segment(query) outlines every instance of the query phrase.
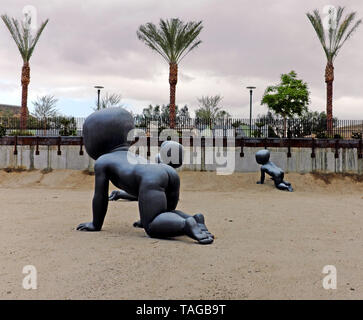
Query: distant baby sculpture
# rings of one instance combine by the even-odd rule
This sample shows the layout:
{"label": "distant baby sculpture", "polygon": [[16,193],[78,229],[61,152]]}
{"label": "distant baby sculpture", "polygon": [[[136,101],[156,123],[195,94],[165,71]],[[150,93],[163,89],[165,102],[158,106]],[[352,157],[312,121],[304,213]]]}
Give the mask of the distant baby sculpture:
{"label": "distant baby sculpture", "polygon": [[270,151],[268,150],[260,150],[255,155],[257,163],[261,165],[261,177],[260,181],[257,182],[257,184],[263,184],[265,180],[265,173],[269,174],[274,182],[276,188],[280,190],[286,190],[291,192],[294,190],[289,182],[283,180],[284,178],[284,171],[280,168],[276,166],[273,162],[269,161],[270,155]]}
{"label": "distant baby sculpture", "polygon": [[[209,244],[213,242],[214,236],[210,233],[205,225],[203,214],[197,214],[193,216],[184,213],[176,209],[179,198],[180,181],[177,172],[170,166],[164,163],[150,163],[144,158],[134,154],[129,151],[130,144],[127,138],[128,134],[134,127],[134,121],[132,115],[123,108],[107,108],[93,113],[86,119],[83,127],[84,143],[87,152],[95,161],[95,189],[92,206],[93,210],[93,221],[80,224],[76,229],[83,231],[100,231],[102,227],[107,210],[109,198],[108,194],[109,181],[122,190],[111,193],[110,200],[116,200],[112,198],[113,193],[119,198],[138,201],[140,218],[133,226],[142,227],[150,237],[159,238],[165,238],[186,235],[202,244]],[[171,144],[164,142],[160,154]],[[178,148],[183,148],[178,143]]]}

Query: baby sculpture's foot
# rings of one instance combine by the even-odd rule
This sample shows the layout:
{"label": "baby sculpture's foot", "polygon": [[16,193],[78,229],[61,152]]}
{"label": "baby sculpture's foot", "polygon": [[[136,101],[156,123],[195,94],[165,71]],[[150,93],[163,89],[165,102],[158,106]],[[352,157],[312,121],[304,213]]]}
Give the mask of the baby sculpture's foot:
{"label": "baby sculpture's foot", "polygon": [[92,222],[88,222],[90,223],[83,223],[79,224],[77,228],[76,229],[76,230],[83,231],[99,231],[99,229],[98,229],[94,226]]}
{"label": "baby sculpture's foot", "polygon": [[190,217],[185,220],[185,231],[188,236],[196,240],[201,244],[211,244],[213,241],[213,237],[209,234],[202,230],[198,223],[197,222],[194,217]]}
{"label": "baby sculpture's foot", "polygon": [[134,221],[133,226],[136,228],[143,228],[143,226],[141,222],[141,220],[139,220],[135,222]]}
{"label": "baby sculpture's foot", "polygon": [[277,185],[277,187],[279,190],[290,191],[288,192],[293,192],[293,189],[291,185],[286,185],[285,183],[281,183]]}
{"label": "baby sculpture's foot", "polygon": [[199,213],[193,216],[196,221],[203,232],[205,232],[211,236],[214,240],[214,235],[210,233],[205,224],[205,219],[203,214]]}
{"label": "baby sculpture's foot", "polygon": [[120,200],[119,195],[119,191],[115,190],[111,192],[109,196],[109,201],[117,201],[119,198]]}

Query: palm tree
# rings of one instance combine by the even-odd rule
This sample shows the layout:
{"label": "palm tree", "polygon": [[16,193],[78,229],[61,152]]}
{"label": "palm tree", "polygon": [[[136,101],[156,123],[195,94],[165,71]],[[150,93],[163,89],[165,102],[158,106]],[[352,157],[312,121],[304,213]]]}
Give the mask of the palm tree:
{"label": "palm tree", "polygon": [[189,22],[185,23],[177,18],[172,18],[174,19],[166,20],[160,19],[159,28],[158,28],[152,23],[148,23],[140,26],[137,32],[137,37],[153,50],[160,54],[169,64],[170,103],[170,127],[174,129],[176,116],[175,109],[175,96],[178,71],[178,65],[183,58],[191,51],[199,45],[202,42],[197,38],[203,28],[202,21],[196,22]]}
{"label": "palm tree", "polygon": [[351,36],[361,23],[363,21],[360,19],[353,24],[356,16],[356,12],[352,12],[348,14],[343,18],[344,7],[339,7],[336,10],[332,7],[329,11],[329,15],[327,18],[327,33],[325,30],[319,11],[316,9],[311,13],[306,14],[316,32],[327,58],[327,63],[325,71],[325,80],[327,88],[327,125],[328,133],[331,134],[333,126],[333,92],[334,70],[333,62],[339,51],[343,45]]}
{"label": "palm tree", "polygon": [[30,29],[31,21],[31,17],[27,15],[25,17],[25,21],[20,22],[14,18],[10,18],[6,15],[2,15],[1,17],[9,31],[17,46],[19,50],[23,60],[23,64],[21,78],[22,91],[21,114],[21,118],[20,125],[22,130],[26,129],[26,126],[28,114],[27,104],[28,92],[28,88],[30,81],[30,70],[29,61],[33,53],[40,36],[43,31],[49,20],[48,19],[41,24],[40,28],[36,31],[34,37],[31,33]]}

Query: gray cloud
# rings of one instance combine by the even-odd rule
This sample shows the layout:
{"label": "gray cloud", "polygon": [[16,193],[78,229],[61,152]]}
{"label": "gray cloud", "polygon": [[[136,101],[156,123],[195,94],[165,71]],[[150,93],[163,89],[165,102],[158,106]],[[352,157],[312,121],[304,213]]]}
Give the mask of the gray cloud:
{"label": "gray cloud", "polygon": [[[33,3],[37,10],[39,20],[50,19],[31,60],[31,95],[47,92],[55,92],[58,98],[94,99],[94,84],[102,84],[110,91],[121,92],[125,100],[132,101],[138,111],[147,103],[167,103],[169,98],[168,77],[168,66],[163,59],[138,40],[135,33],[139,25],[150,21],[156,23],[161,18],[179,17],[184,20],[203,20],[204,28],[200,36],[203,43],[182,61],[177,89],[177,103],[197,107],[197,96],[220,94],[224,97],[223,103],[234,116],[248,116],[248,92],[245,87],[252,84],[258,87],[254,95],[254,113],[266,112],[266,108],[258,105],[266,85],[278,82],[280,74],[295,70],[309,85],[312,97],[312,109],[325,110],[325,98],[324,68],[326,62],[323,51],[312,27],[304,14],[316,8],[320,10],[327,4],[345,5],[348,11],[358,11],[358,16],[363,18],[363,3],[359,1],[323,1],[319,0],[297,1],[285,0],[265,1],[210,0],[178,1],[174,0],[102,1],[38,0]],[[345,45],[335,61],[336,79],[334,85],[335,104],[334,111],[339,117],[362,119],[363,83],[359,72],[363,67],[361,56],[363,31],[362,27]],[[2,77],[0,84],[0,99],[13,99],[14,105],[20,102],[20,81],[21,59],[14,43],[0,20],[0,68]],[[2,13],[20,17],[23,6],[28,5],[28,1],[15,0],[2,0]]]}

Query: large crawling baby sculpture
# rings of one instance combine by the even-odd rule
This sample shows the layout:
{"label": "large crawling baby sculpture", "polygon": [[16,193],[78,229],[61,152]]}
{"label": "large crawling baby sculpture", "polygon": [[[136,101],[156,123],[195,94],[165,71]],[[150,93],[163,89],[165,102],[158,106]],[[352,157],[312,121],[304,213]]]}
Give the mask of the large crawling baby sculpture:
{"label": "large crawling baby sculpture", "polygon": [[84,145],[89,156],[96,160],[95,165],[95,190],[92,205],[94,221],[80,224],[76,229],[83,231],[100,231],[102,227],[107,210],[109,198],[108,194],[110,181],[121,190],[131,200],[138,200],[140,219],[138,226],[143,227],[150,237],[165,238],[186,235],[202,244],[209,244],[213,242],[214,237],[206,228],[202,214],[191,216],[176,209],[179,198],[180,181],[177,172],[169,165],[162,163],[149,163],[146,159],[129,152],[129,143],[126,136],[134,127],[134,121],[132,115],[123,108],[108,108],[93,113],[86,119],[83,127]]}

